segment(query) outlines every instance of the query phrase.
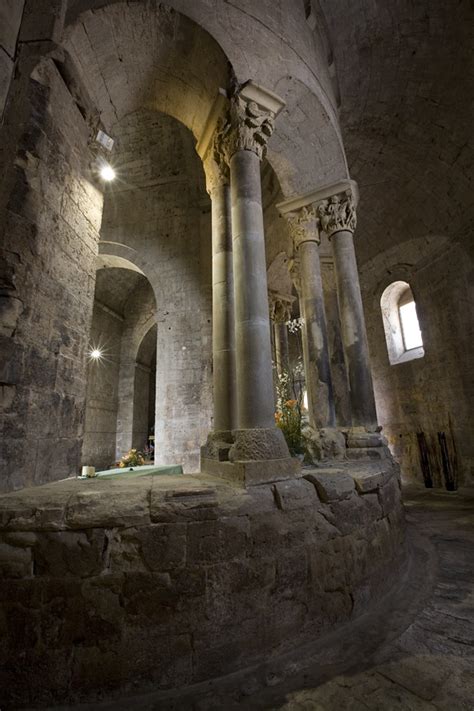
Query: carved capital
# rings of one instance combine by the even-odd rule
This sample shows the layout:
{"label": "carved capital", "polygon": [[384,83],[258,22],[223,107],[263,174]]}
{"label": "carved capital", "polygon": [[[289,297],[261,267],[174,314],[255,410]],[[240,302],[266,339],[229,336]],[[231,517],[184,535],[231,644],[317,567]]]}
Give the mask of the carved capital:
{"label": "carved capital", "polygon": [[273,132],[275,116],[272,111],[261,109],[255,101],[246,100],[240,94],[231,98],[228,119],[221,133],[221,143],[226,162],[230,163],[231,158],[237,151],[246,150],[256,153],[261,160],[265,155],[267,143]]}
{"label": "carved capital", "polygon": [[336,194],[318,204],[317,209],[317,214],[322,230],[331,238],[333,234],[339,231],[349,231],[353,233],[356,227],[356,211],[354,199],[351,191],[349,190],[342,193]]}
{"label": "carved capital", "polygon": [[312,241],[320,245],[320,237],[318,229],[318,224],[315,206],[304,206],[296,212],[289,213],[286,215],[295,252],[303,242]]}

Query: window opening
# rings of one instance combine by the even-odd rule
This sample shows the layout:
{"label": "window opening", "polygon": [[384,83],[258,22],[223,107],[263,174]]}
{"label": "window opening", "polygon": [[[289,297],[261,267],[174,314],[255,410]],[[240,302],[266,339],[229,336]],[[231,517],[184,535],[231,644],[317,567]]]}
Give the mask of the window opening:
{"label": "window opening", "polygon": [[394,365],[423,357],[424,353],[422,335],[418,319],[415,300],[409,284],[402,281],[397,281],[389,285],[383,292],[380,303],[390,364]]}

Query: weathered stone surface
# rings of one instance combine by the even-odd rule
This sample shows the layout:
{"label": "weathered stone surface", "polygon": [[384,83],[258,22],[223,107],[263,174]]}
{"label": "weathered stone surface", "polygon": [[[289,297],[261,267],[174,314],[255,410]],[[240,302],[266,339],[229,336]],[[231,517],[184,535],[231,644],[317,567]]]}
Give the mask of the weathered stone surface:
{"label": "weathered stone surface", "polygon": [[7,543],[0,543],[0,571],[2,578],[25,578],[31,576],[33,569],[33,562],[31,550],[6,544]]}
{"label": "weathered stone surface", "polygon": [[388,516],[394,509],[400,506],[400,491],[397,479],[393,477],[377,491],[384,516]]}
{"label": "weathered stone surface", "polygon": [[184,564],[186,559],[186,523],[175,524],[159,524],[140,528],[137,532],[136,536],[140,544],[141,550],[141,554],[146,565],[150,570],[157,571],[164,571],[178,568]]}
{"label": "weathered stone surface", "polygon": [[[397,572],[404,524],[395,507],[386,520],[376,492],[359,495],[349,474],[333,471],[315,472],[316,480],[296,479],[242,489],[204,477],[158,477],[152,482],[137,480],[129,519],[117,516],[131,497],[130,481],[67,481],[46,487],[38,502],[57,512],[63,530],[45,530],[40,516],[35,529],[30,490],[24,492],[25,504],[21,517],[21,494],[0,497],[5,516],[5,500],[12,505],[19,528],[3,530],[0,541],[0,566],[6,574],[0,593],[0,660],[5,660],[41,639],[48,651],[47,660],[28,657],[36,676],[44,668],[47,687],[36,681],[44,699],[97,698],[98,689],[128,689],[136,682],[142,690],[181,686],[259,662],[272,650],[289,650],[296,641],[309,643],[315,635],[366,611],[371,602],[384,594]],[[151,498],[152,517],[135,520],[136,504],[145,491]],[[52,682],[48,671],[53,660],[67,665],[67,691],[62,677]],[[95,667],[98,650],[104,650],[105,685]],[[102,503],[86,507],[87,492],[104,495]],[[73,525],[66,514],[77,501],[83,502]],[[16,683],[8,686],[10,699],[25,699]],[[328,503],[321,502],[314,481],[324,488]],[[72,647],[78,651],[65,663],[62,652]],[[109,486],[110,512],[103,508]],[[6,679],[16,672],[6,669]]]}
{"label": "weathered stone surface", "polygon": [[352,475],[354,480],[357,491],[362,494],[365,493],[375,491],[386,484],[393,477],[395,477],[395,470],[391,467],[387,469],[384,468],[371,471],[366,471],[356,472]]}
{"label": "weathered stone surface", "polygon": [[339,469],[333,469],[324,471],[316,470],[307,471],[304,475],[304,478],[311,482],[315,487],[321,500],[326,503],[332,501],[347,498],[351,496],[354,490],[354,482],[351,476],[345,470]]}
{"label": "weathered stone surface", "polygon": [[212,520],[218,518],[218,499],[216,489],[210,486],[204,486],[199,482],[186,482],[186,485],[169,491],[164,491],[157,487],[153,487],[151,493],[150,511],[152,523],[162,523],[186,520]]}
{"label": "weathered stone surface", "polygon": [[68,527],[78,529],[100,525],[105,527],[141,525],[150,522],[150,495],[152,484],[152,477],[141,477],[129,483],[117,482],[119,486],[112,482],[96,480],[89,482],[87,488],[72,495],[67,504],[65,512],[65,523]]}
{"label": "weathered stone surface", "polygon": [[38,539],[34,554],[35,573],[40,576],[84,578],[100,574],[105,566],[106,537],[103,529],[75,532],[70,531],[43,533]]}
{"label": "weathered stone surface", "polygon": [[317,430],[307,426],[303,431],[307,444],[308,450],[314,462],[321,460],[330,459],[341,460],[345,458],[346,450],[345,438],[342,432],[334,428],[323,428]]}
{"label": "weathered stone surface", "polygon": [[229,460],[233,462],[249,461],[288,459],[288,449],[282,431],[278,428],[274,427],[273,429],[267,429],[261,428],[257,429],[237,430],[233,431],[234,443],[229,453]]}
{"label": "weathered stone surface", "polygon": [[292,481],[285,481],[277,483],[273,486],[274,497],[278,508],[284,510],[297,509],[314,505],[317,499],[314,487],[310,482],[303,478]]}
{"label": "weathered stone surface", "polygon": [[346,457],[351,460],[364,460],[373,461],[378,460],[391,459],[390,453],[387,447],[366,447],[359,446],[352,448],[346,448]]}

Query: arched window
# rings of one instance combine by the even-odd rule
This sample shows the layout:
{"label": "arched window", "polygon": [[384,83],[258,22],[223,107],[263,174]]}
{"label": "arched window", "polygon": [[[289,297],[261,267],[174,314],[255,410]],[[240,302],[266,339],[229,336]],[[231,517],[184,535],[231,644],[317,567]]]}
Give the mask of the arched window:
{"label": "arched window", "polygon": [[410,285],[403,281],[398,281],[389,285],[384,291],[381,298],[381,308],[390,364],[394,365],[424,356],[422,336],[418,320],[415,301]]}

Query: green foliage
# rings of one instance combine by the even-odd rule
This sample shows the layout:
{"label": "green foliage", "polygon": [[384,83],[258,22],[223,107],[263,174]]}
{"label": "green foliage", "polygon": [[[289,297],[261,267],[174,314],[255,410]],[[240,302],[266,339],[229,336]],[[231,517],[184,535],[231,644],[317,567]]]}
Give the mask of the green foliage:
{"label": "green foliage", "polygon": [[290,384],[290,375],[287,371],[283,371],[277,378],[276,386],[277,394],[277,407],[275,415],[275,421],[277,426],[282,430],[291,455],[305,454],[305,442],[302,433],[302,421],[301,404],[297,398],[291,398],[293,388]]}

